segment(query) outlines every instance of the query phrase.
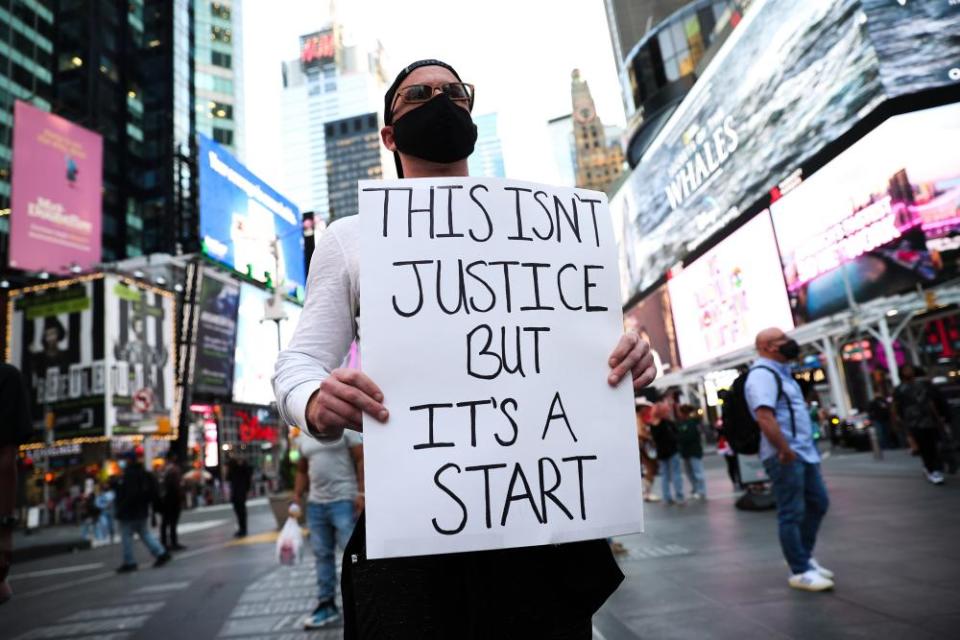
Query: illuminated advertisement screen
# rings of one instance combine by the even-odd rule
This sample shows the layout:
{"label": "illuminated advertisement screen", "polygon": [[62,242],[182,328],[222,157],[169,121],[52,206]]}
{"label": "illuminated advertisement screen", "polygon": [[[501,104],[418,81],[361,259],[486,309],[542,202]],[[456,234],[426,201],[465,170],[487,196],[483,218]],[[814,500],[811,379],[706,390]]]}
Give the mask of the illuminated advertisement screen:
{"label": "illuminated advertisement screen", "polygon": [[32,271],[45,271],[58,274],[68,274],[74,266],[87,269],[101,261],[102,185],[103,146],[101,136],[58,116],[48,113],[18,100],[14,107],[10,241],[9,263],[11,267]]}
{"label": "illuminated advertisement screen", "polygon": [[810,0],[790,2],[755,0],[657,136],[612,201],[621,198],[625,212],[622,240],[629,270],[626,300],[646,290],[686,256],[772,191],[779,183],[891,97],[958,81],[949,74],[960,57],[960,40],[951,37],[960,14],[960,3],[930,0],[902,3],[876,0]]}
{"label": "illuminated advertisement screen", "polygon": [[37,441],[43,441],[46,414],[53,414],[54,440],[106,435],[105,402],[107,379],[107,346],[104,340],[104,280],[96,279],[28,292],[11,292],[9,307],[11,323],[7,345],[10,362],[21,370],[30,392],[31,413]]}
{"label": "illuminated advertisement screen", "polygon": [[626,313],[624,318],[625,328],[636,332],[651,345],[658,377],[680,368],[680,361],[674,326],[673,315],[669,291],[665,284],[655,290]]}
{"label": "illuminated advertisement screen", "polygon": [[[241,284],[236,328],[237,332],[233,382],[233,402],[265,406],[275,401],[271,380],[279,352],[277,323],[273,321],[264,321],[265,305],[272,294],[253,285]],[[286,347],[299,320],[301,307],[285,301],[284,309],[288,318],[280,322],[280,344]]]}
{"label": "illuminated advertisement screen", "polygon": [[175,334],[174,297],[170,293],[129,280],[109,276],[104,280],[106,289],[106,338],[109,351],[108,422],[113,435],[154,433],[172,435],[171,420],[173,411]]}
{"label": "illuminated advertisement screen", "polygon": [[197,346],[194,367],[194,380],[193,389],[195,394],[226,398],[231,397],[234,368],[234,355],[236,346],[237,320],[239,300],[239,283],[210,269],[204,269],[200,290],[199,313],[197,328]]}
{"label": "illuminated advertisement screen", "polygon": [[[200,232],[203,254],[261,282],[283,282],[282,289],[286,294],[302,299],[305,281],[301,216],[297,206],[259,179],[220,145],[199,133]],[[278,255],[274,256],[274,243]]]}
{"label": "illuminated advertisement screen", "polygon": [[912,289],[958,273],[960,262],[960,117],[960,103],[892,117],[770,206],[781,254],[784,274],[797,322],[812,321],[848,307],[848,291],[859,302]]}
{"label": "illuminated advertisement screen", "polygon": [[753,344],[757,333],[768,327],[778,327],[786,331],[794,327],[769,214],[765,211],[751,220],[668,281],[668,285],[681,361],[688,367]]}
{"label": "illuminated advertisement screen", "polygon": [[301,67],[305,70],[314,67],[318,67],[334,61],[336,57],[335,37],[332,28],[300,37],[300,57]]}

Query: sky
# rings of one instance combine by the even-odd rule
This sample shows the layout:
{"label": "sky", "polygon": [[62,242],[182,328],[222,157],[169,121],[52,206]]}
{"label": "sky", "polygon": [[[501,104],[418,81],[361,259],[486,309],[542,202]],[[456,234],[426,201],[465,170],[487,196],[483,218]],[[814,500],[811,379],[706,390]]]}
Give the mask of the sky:
{"label": "sky", "polygon": [[[346,0],[336,3],[337,20],[358,40],[380,39],[386,54],[386,71],[391,79],[407,63],[423,58],[439,58],[453,65],[465,81],[477,85],[475,115],[496,112],[508,178],[551,183],[560,180],[551,152],[546,121],[571,112],[570,85],[571,71],[577,67],[589,84],[602,122],[623,126],[624,112],[603,0],[383,0]],[[298,58],[299,36],[320,29],[330,21],[329,1],[321,0],[248,0],[242,4],[245,108],[245,164],[266,181],[281,185],[281,61]],[[381,102],[371,110],[383,110]]]}

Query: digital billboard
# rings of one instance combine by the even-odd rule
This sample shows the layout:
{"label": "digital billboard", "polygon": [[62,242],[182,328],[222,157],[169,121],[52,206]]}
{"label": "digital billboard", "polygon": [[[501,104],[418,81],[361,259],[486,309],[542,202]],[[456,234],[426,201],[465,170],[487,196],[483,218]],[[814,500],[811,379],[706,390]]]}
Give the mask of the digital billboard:
{"label": "digital billboard", "polygon": [[107,276],[104,281],[106,289],[106,337],[109,354],[108,402],[107,422],[115,435],[154,433],[172,435],[171,422],[174,393],[175,318],[174,309],[174,295],[130,280]]}
{"label": "digital billboard", "polygon": [[14,111],[9,265],[19,269],[64,274],[70,273],[73,266],[88,269],[101,261],[102,187],[102,137],[61,117],[43,111],[25,102],[15,101]]}
{"label": "digital billboard", "polygon": [[[302,299],[305,281],[301,214],[296,206],[258,178],[221,146],[206,136],[198,133],[199,143],[200,232],[203,254],[237,271],[261,282],[282,283],[283,293]],[[273,255],[275,243],[277,256]]]}
{"label": "digital billboard", "polygon": [[107,350],[104,339],[104,283],[102,279],[88,279],[59,286],[52,285],[27,291],[12,291],[9,303],[10,324],[7,348],[8,360],[22,371],[31,395],[31,413],[37,441],[43,441],[46,414],[52,414],[55,440],[107,435],[105,413]]}
{"label": "digital billboard", "polygon": [[667,285],[661,285],[624,315],[625,328],[636,332],[650,344],[658,377],[680,368],[680,361],[674,326],[673,314],[669,291]]}
{"label": "digital billboard", "polygon": [[688,367],[748,346],[752,345],[758,332],[769,327],[778,327],[786,331],[794,327],[769,213],[764,211],[670,279],[668,284],[681,362]]}
{"label": "digital billboard", "polygon": [[332,28],[300,36],[300,58],[301,68],[305,70],[336,61],[336,44],[334,31]]}
{"label": "digital billboard", "polygon": [[273,321],[263,321],[265,305],[272,294],[252,285],[242,284],[240,288],[233,384],[233,402],[257,405],[268,405],[275,400],[271,381],[280,346],[286,347],[300,318],[301,307],[289,302],[283,303],[287,318],[280,323],[279,347],[278,342],[277,324]]}
{"label": "digital billboard", "polygon": [[232,393],[239,299],[239,283],[211,269],[204,269],[203,273],[199,299],[195,358],[193,370],[193,391],[196,396],[212,396],[216,398],[229,398]]}
{"label": "digital billboard", "polygon": [[960,136],[960,104],[954,104],[891,117],[771,206],[785,277],[797,323],[806,322],[840,311],[848,306],[847,289],[858,302],[911,289],[960,272]]}
{"label": "digital billboard", "polygon": [[611,200],[611,210],[622,228],[623,266],[628,269],[625,300],[645,291],[696,248],[763,199],[781,181],[891,97],[949,83],[960,54],[960,41],[949,35],[960,13],[960,3],[921,1],[906,3],[852,0],[810,0],[791,2],[755,0],[640,160],[638,165]]}

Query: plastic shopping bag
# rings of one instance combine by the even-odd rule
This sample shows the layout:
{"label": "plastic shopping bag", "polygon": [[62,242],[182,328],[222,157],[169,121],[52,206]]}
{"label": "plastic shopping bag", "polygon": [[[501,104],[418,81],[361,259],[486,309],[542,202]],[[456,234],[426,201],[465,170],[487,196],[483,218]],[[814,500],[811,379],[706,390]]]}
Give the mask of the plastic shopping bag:
{"label": "plastic shopping bag", "polygon": [[296,518],[292,517],[288,517],[277,539],[276,550],[278,562],[282,565],[293,565],[300,562],[302,549],[302,532]]}

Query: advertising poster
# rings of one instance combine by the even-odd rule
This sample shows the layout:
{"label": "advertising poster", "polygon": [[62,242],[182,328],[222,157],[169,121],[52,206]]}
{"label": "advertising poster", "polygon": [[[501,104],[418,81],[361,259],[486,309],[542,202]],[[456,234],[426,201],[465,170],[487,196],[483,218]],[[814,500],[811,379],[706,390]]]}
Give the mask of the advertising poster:
{"label": "advertising poster", "polygon": [[771,206],[786,282],[798,324],[833,314],[849,306],[847,288],[857,302],[909,290],[960,274],[960,157],[960,103],[896,116],[887,120]]}
{"label": "advertising poster", "polygon": [[779,263],[779,259],[769,214],[765,210],[669,280],[668,284],[681,361],[688,367],[754,344],[758,332],[769,327],[778,327],[787,332],[795,327]]}
{"label": "advertising poster", "polygon": [[25,102],[15,101],[14,112],[9,266],[29,271],[45,271],[56,274],[70,274],[72,265],[87,269],[101,261],[102,187],[102,136],[60,117],[41,110]]}
{"label": "advertising poster", "polygon": [[174,394],[175,315],[173,294],[109,275],[105,280],[107,341],[110,359],[108,401],[108,421],[114,435],[170,432]]}
{"label": "advertising poster", "polygon": [[218,398],[230,398],[233,387],[234,361],[237,333],[237,322],[240,288],[237,282],[211,269],[205,269],[200,289],[199,312],[196,341],[196,355],[194,363],[193,391],[196,396],[212,396]]}
{"label": "advertising poster", "polygon": [[212,259],[261,282],[283,282],[282,290],[288,295],[302,299],[305,285],[304,257],[301,216],[297,206],[259,179],[220,145],[199,133],[199,171],[200,231],[203,253]]}
{"label": "advertising poster", "polygon": [[88,279],[61,287],[54,285],[27,293],[11,292],[11,322],[8,347],[9,361],[22,371],[31,394],[31,413],[37,441],[43,441],[46,414],[53,413],[54,440],[107,435],[104,404],[106,389],[106,350],[104,340],[104,280]]}
{"label": "advertising poster", "polygon": [[[253,285],[241,284],[239,300],[233,384],[233,402],[266,406],[276,401],[271,381],[279,352],[277,322],[264,320],[265,306],[272,294]],[[280,343],[284,347],[288,344],[300,317],[301,307],[285,301],[284,308],[287,318],[280,322]]]}
{"label": "advertising poster", "polygon": [[625,328],[636,332],[651,345],[651,349],[657,371],[657,377],[678,370],[681,366],[674,327],[673,314],[669,291],[666,284],[658,288],[628,311],[625,315]]}
{"label": "advertising poster", "polygon": [[[360,181],[359,206],[363,369],[382,388],[390,414],[387,424],[363,417],[368,558],[424,555],[552,544],[639,532],[643,526],[633,393],[629,379],[610,387],[608,357],[623,333],[616,250],[606,196],[599,192],[507,180],[466,178]],[[421,207],[433,200],[444,204],[437,216],[408,216],[408,206]]]}

